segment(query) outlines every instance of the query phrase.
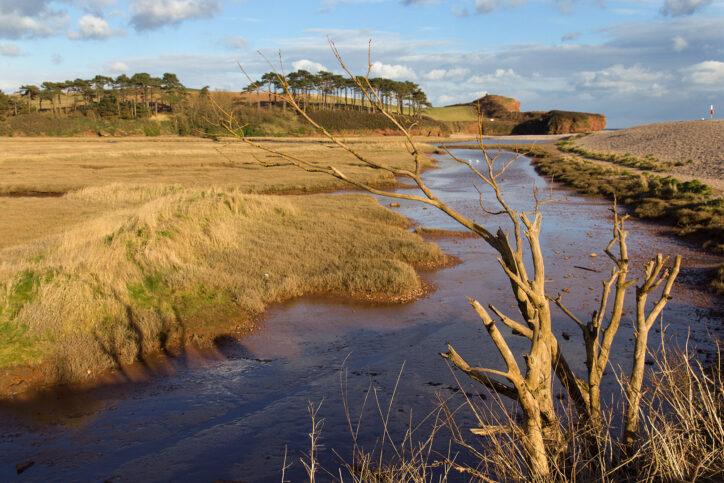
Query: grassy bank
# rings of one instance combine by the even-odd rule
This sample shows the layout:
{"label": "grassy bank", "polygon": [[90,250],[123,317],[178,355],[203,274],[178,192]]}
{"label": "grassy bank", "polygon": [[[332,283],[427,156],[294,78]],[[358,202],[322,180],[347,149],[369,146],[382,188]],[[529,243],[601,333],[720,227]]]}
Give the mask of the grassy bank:
{"label": "grassy bank", "polygon": [[[254,156],[272,162],[277,161],[240,143],[214,142],[203,138],[160,137],[150,138],[6,138],[0,141],[0,233],[0,369],[31,365],[41,372],[43,381],[74,380],[142,358],[145,354],[190,342],[209,342],[217,335],[246,330],[269,303],[304,294],[333,294],[373,300],[403,300],[420,295],[422,288],[413,267],[447,263],[438,249],[405,229],[407,221],[377,204],[373,198],[357,195],[270,196],[291,193],[315,193],[349,187],[330,177],[289,167],[262,168]],[[328,144],[305,139],[266,140],[294,155],[325,163],[332,161],[344,171],[373,185],[395,184],[394,178],[360,166],[356,159],[331,151]],[[402,138],[352,138],[361,153],[397,167],[409,167],[410,161]],[[0,392],[9,393],[12,377],[0,376]]]}
{"label": "grassy bank", "polygon": [[446,258],[436,246],[405,230],[408,220],[382,207],[369,195],[321,195],[282,197],[245,194],[236,189],[209,189],[162,186],[116,186],[83,189],[67,196],[88,203],[113,203],[121,208],[49,239],[0,252],[0,369],[20,365],[36,365],[53,381],[75,380],[142,358],[146,354],[180,344],[209,341],[218,335],[251,329],[253,320],[268,304],[304,294],[336,294],[365,299],[404,300],[419,296],[423,289],[413,267],[445,264]]}
{"label": "grassy bank", "polygon": [[671,223],[675,228],[678,235],[696,238],[707,248],[719,253],[724,253],[724,199],[710,197],[711,188],[699,182],[693,181],[683,183],[670,176],[664,177],[651,174],[632,174],[623,169],[607,168],[579,158],[560,158],[552,156],[544,156],[536,160],[536,165],[543,174],[565,183],[589,195],[598,195],[617,200],[629,207],[637,217],[647,219],[657,219]]}
{"label": "grassy bank", "polygon": [[[78,113],[60,117],[46,113],[36,112],[0,119],[0,136],[18,137],[29,136],[73,137],[80,136],[102,136],[107,137],[177,135],[206,137],[223,136],[227,132],[218,124],[222,114],[212,105],[195,103],[193,111],[174,113],[166,113],[156,116],[146,116],[136,119],[106,118]],[[232,104],[232,99],[219,95],[219,99],[227,110],[233,111],[235,117],[245,125],[244,131],[247,136],[314,136],[317,132],[299,115],[289,110],[275,106],[261,107],[246,105]],[[342,134],[370,134],[396,131],[394,124],[381,114],[376,112],[349,110],[327,110],[319,109],[308,112],[312,118],[331,132]],[[451,124],[425,116],[416,117],[397,115],[402,125],[411,126],[414,133],[445,135],[450,133]]]}
{"label": "grassy bank", "polygon": [[103,119],[78,115],[66,117],[56,117],[43,113],[29,113],[0,121],[0,136],[55,136],[62,137],[85,136],[154,136],[176,134],[178,130],[169,116],[161,116],[151,119]]}

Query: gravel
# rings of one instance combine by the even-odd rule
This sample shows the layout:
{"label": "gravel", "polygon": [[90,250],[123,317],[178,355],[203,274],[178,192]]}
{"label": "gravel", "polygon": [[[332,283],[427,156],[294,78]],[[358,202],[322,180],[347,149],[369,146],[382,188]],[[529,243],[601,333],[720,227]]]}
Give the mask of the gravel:
{"label": "gravel", "polygon": [[721,190],[724,189],[724,120],[705,120],[661,123],[645,125],[614,131],[597,132],[576,141],[578,145],[590,150],[623,153],[629,153],[640,158],[650,154],[661,160],[686,163],[691,158],[692,162],[672,169],[672,173],[688,175],[681,178],[696,178]]}

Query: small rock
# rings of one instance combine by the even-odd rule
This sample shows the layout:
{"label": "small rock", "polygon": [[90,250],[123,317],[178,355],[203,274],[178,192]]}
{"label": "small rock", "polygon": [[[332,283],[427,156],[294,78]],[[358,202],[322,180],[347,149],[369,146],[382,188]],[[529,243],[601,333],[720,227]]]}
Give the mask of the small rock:
{"label": "small rock", "polygon": [[388,205],[393,208],[397,208],[401,206],[400,203],[396,202],[392,202]]}
{"label": "small rock", "polygon": [[565,331],[562,332],[562,336],[566,341],[570,340],[570,334]]}

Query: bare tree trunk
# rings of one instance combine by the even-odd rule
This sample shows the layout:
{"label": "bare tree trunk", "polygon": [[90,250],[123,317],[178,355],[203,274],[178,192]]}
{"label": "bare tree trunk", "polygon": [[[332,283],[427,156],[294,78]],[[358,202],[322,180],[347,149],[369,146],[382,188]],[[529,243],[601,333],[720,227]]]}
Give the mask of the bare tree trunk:
{"label": "bare tree trunk", "polygon": [[[488,213],[504,215],[513,223],[512,237],[499,228],[495,233],[458,212],[438,198],[421,179],[421,155],[410,134],[388,110],[391,98],[380,94],[373,88],[369,78],[355,77],[345,65],[331,40],[332,52],[360,91],[360,112],[369,108],[386,117],[406,138],[414,166],[408,169],[394,168],[379,160],[366,157],[345,141],[331,134],[306,113],[304,94],[298,104],[284,76],[277,74],[277,78],[290,105],[304,118],[335,145],[358,159],[364,166],[411,179],[422,194],[396,193],[377,189],[347,175],[334,166],[321,165],[245,138],[232,122],[233,116],[223,125],[232,135],[239,136],[246,144],[283,158],[283,163],[259,162],[264,166],[292,165],[308,172],[325,173],[374,194],[424,203],[440,210],[464,227],[477,234],[499,254],[498,261],[507,276],[523,322],[517,322],[489,304],[490,309],[504,325],[528,339],[530,345],[524,354],[525,366],[521,367],[489,312],[477,301],[469,299],[506,366],[506,371],[472,366],[448,344],[448,352],[442,355],[461,371],[490,390],[517,402],[523,413],[523,424],[470,429],[474,434],[485,435],[512,431],[523,448],[528,474],[532,479],[545,481],[551,477],[568,448],[554,402],[553,381],[555,373],[574,404],[578,419],[594,428],[594,439],[604,424],[600,388],[604,372],[609,363],[610,351],[622,317],[626,290],[637,281],[627,281],[629,261],[622,221],[615,213],[614,236],[605,251],[615,264],[610,277],[604,281],[600,308],[585,324],[563,305],[560,294],[555,300],[547,295],[544,259],[540,241],[542,218],[539,206],[554,199],[540,201],[534,189],[535,209],[525,212],[513,210],[507,203],[497,181],[516,158],[499,167],[485,149],[482,141],[483,119],[479,109],[478,116],[479,143],[485,161],[481,170],[469,161],[457,157],[443,146],[452,159],[468,167],[474,177],[491,188],[501,210]],[[670,291],[679,269],[680,260],[677,256],[673,270],[662,272],[666,260],[660,255],[646,266],[646,279],[637,289],[637,333],[632,373],[626,389],[628,401],[623,442],[629,446],[633,443],[637,427],[648,332],[668,300]],[[551,300],[555,303],[580,326],[584,336],[588,377],[585,381],[577,377],[565,359],[552,329]],[[649,314],[645,314],[646,296],[665,281],[665,287],[660,299]],[[613,310],[606,324],[607,302],[615,282]],[[399,94],[397,101],[399,115],[405,115],[405,97]],[[419,105],[411,98],[407,113],[414,114]],[[613,253],[612,248],[618,242],[618,254]]]}
{"label": "bare tree trunk", "polygon": [[[647,348],[648,335],[653,325],[670,298],[671,289],[680,269],[681,257],[676,256],[673,268],[661,273],[666,259],[659,253],[656,258],[648,263],[645,268],[645,278],[642,284],[636,287],[636,325],[634,354],[632,368],[626,389],[627,405],[624,430],[622,440],[626,453],[631,454],[637,436],[640,405]],[[662,282],[666,282],[660,297],[648,315],[645,312],[648,295],[657,288]]]}

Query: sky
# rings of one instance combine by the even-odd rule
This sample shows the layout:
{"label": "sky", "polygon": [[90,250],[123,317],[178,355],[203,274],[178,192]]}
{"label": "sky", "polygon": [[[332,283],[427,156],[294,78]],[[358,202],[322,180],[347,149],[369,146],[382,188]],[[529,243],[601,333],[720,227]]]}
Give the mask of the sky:
{"label": "sky", "polygon": [[307,1],[197,0],[0,0],[0,89],[11,94],[23,84],[144,72],[157,76],[170,71],[189,87],[240,91],[248,82],[238,67],[239,63],[255,79],[271,69],[268,60],[288,72],[301,68],[342,73],[327,41],[334,41],[346,65],[356,73],[365,74],[369,66],[368,49],[371,40],[372,75],[418,82],[434,106],[468,102],[488,93],[518,98],[522,110],[570,110],[603,113],[612,129],[640,124],[706,118],[711,104],[724,116],[724,0],[319,0]]}

